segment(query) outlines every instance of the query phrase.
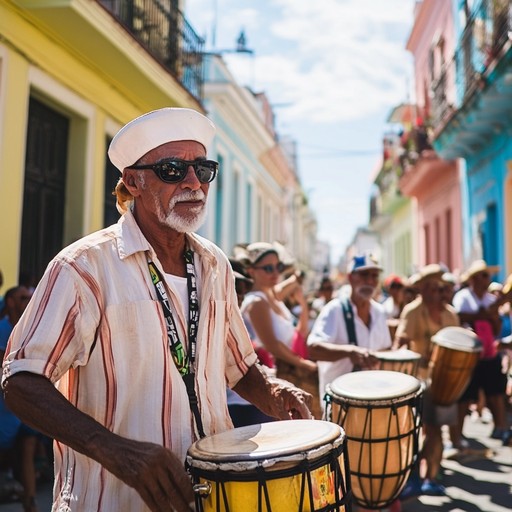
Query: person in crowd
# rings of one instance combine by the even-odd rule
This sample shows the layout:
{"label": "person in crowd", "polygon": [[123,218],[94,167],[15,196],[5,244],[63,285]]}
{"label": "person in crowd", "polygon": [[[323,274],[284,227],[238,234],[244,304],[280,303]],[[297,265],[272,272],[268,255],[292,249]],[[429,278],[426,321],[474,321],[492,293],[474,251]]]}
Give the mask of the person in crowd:
{"label": "person in crowd", "polygon": [[279,419],[310,418],[308,394],[290,385],[271,380],[259,365],[237,305],[233,274],[227,257],[212,243],[194,233],[204,219],[209,185],[218,173],[218,164],[206,157],[215,132],[214,123],[197,111],[184,108],[162,108],[138,117],[122,128],[112,140],[107,154],[122,174],[116,189],[118,209],[123,213],[117,224],[89,235],[62,250],[50,263],[29,304],[10,337],[4,362],[2,383],[7,404],[21,420],[56,440],[55,463],[54,510],[81,511],[189,511],[195,495],[184,465],[187,450],[196,439],[233,428],[226,402],[226,383],[268,415]]}
{"label": "person in crowd", "polygon": [[390,274],[385,279],[383,285],[383,291],[387,296],[382,302],[383,307],[387,317],[387,323],[390,333],[391,339],[393,339],[398,323],[398,319],[403,308],[404,302],[404,283],[401,277],[395,274]]}
{"label": "person in crowd", "polygon": [[334,286],[332,281],[329,276],[323,276],[321,280],[315,295],[316,295],[312,303],[311,307],[316,317],[323,307],[333,298]]}
{"label": "person in crowd", "polygon": [[[227,390],[227,400],[230,416],[235,427],[241,427],[249,425],[269,422],[275,419],[265,414],[259,409],[228,387]],[[235,280],[235,287],[239,308],[241,307],[246,294],[252,289],[253,281],[245,272],[243,265],[239,261],[230,258],[230,263],[232,267]],[[254,335],[250,326],[246,323],[250,337],[253,339]]]}
{"label": "person in crowd", "polygon": [[[498,311],[501,323],[501,329],[498,338],[499,339],[505,338],[511,334],[512,334],[511,325],[511,307],[510,302],[506,302],[498,307]],[[498,301],[502,298],[503,294],[503,284],[495,281],[489,283],[488,292],[494,295]]]}
{"label": "person in crowd", "polygon": [[387,318],[392,319],[398,319],[403,308],[404,302],[404,282],[402,278],[395,274],[390,274],[385,279],[383,285],[384,290],[388,297],[384,300],[383,305]]}
{"label": "person in crowd", "polygon": [[403,307],[408,304],[415,300],[418,296],[419,292],[416,284],[419,278],[420,278],[419,273],[415,272],[404,280],[403,303]]}
{"label": "person in crowd", "polygon": [[392,343],[386,321],[386,316],[382,306],[372,298],[379,285],[379,280],[382,268],[370,254],[356,255],[350,261],[347,268],[348,280],[350,284],[350,294],[341,294],[324,306],[314,324],[307,341],[310,357],[318,362],[319,376],[319,396],[324,396],[326,386],[340,376],[354,370],[354,368],[367,369],[375,368],[379,360],[373,355],[374,351],[389,349]]}
{"label": "person in crowd", "polygon": [[[262,363],[270,367],[275,363],[276,375],[308,390],[311,381],[315,382],[316,388],[317,365],[298,351],[292,350],[298,339],[307,337],[309,314],[306,300],[298,275],[293,273],[284,281],[280,283],[280,276],[283,269],[278,246],[264,242],[254,242],[244,247],[239,245],[236,249],[236,258],[244,263],[247,272],[253,281],[252,290],[246,295],[241,308],[244,319],[253,333],[258,355]],[[285,298],[293,298],[300,306],[300,315],[296,324],[291,312],[284,302]],[[319,400],[314,395],[313,410],[314,417],[318,416]]]}
{"label": "person in crowd", "polygon": [[444,304],[452,305],[454,295],[457,289],[458,283],[456,276],[452,273],[448,271],[449,272],[444,272],[441,279],[443,283],[441,293],[441,299]]}
{"label": "person in crowd", "polygon": [[[17,443],[19,447],[19,456],[20,462],[19,466],[20,478],[23,489],[21,496],[23,508],[26,512],[37,512],[37,506],[35,501],[36,489],[36,474],[35,461],[38,438],[38,433],[27,427],[6,407],[2,395],[0,395],[0,445],[1,455],[6,458],[15,448]],[[3,360],[8,340],[14,326],[16,325],[28,304],[33,292],[24,286],[16,286],[6,291],[5,302],[1,315],[0,324],[0,360]]]}
{"label": "person in crowd", "polygon": [[[459,319],[453,307],[443,303],[441,295],[443,284],[442,278],[443,270],[439,264],[430,264],[420,269],[420,277],[416,284],[419,290],[419,297],[404,307],[396,333],[394,343],[395,350],[405,346],[421,355],[417,378],[426,381],[428,374],[428,365],[432,350],[432,336],[445,327],[459,325]],[[429,386],[424,393],[423,416],[424,441],[421,457],[425,462],[423,480],[421,484],[413,474],[402,494],[402,498],[415,494],[444,495],[446,490],[437,480],[441,465],[443,446],[441,429],[442,425],[452,425],[457,423],[457,405],[447,406],[438,406],[433,403]]]}
{"label": "person in crowd", "polygon": [[499,266],[488,266],[485,260],[480,259],[473,262],[465,273],[464,280],[469,284],[454,295],[453,304],[459,316],[462,325],[473,329],[482,342],[483,348],[480,359],[475,368],[470,382],[459,402],[459,421],[456,432],[454,442],[462,442],[464,419],[469,409],[470,404],[478,402],[480,388],[484,391],[485,401],[493,417],[494,427],[490,438],[502,440],[505,445],[509,442],[511,435],[506,416],[506,391],[507,377],[502,371],[502,365],[501,354],[498,349],[499,342],[497,340],[501,331],[501,322],[499,312],[501,306],[512,299],[512,291],[498,297],[488,291],[491,280],[491,276],[499,271]]}

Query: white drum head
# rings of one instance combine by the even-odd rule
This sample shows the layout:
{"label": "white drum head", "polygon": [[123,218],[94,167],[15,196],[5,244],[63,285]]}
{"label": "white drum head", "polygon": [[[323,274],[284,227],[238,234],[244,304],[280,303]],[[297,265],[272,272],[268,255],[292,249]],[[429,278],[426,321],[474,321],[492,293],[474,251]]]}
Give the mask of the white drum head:
{"label": "white drum head", "polygon": [[330,385],[332,392],[336,395],[350,399],[363,400],[387,400],[402,397],[418,391],[421,385],[420,381],[414,377],[400,372],[381,370],[373,370],[371,371],[362,371],[349,373],[336,378]]}
{"label": "white drum head", "polygon": [[344,430],[338,425],[330,422],[318,420],[284,420],[237,428],[198,440],[188,449],[188,455],[194,459],[218,463],[229,462],[255,461],[273,458],[281,458],[288,455],[300,454],[325,445],[340,444],[336,441],[344,438]]}
{"label": "white drum head", "polygon": [[482,345],[480,340],[474,332],[466,328],[455,326],[451,326],[440,329],[432,338],[433,342],[443,347],[464,352],[480,352],[482,349]]}
{"label": "white drum head", "polygon": [[396,350],[392,350],[380,351],[374,353],[375,357],[382,361],[401,362],[415,361],[421,359],[421,354],[415,352],[408,349],[400,349]]}

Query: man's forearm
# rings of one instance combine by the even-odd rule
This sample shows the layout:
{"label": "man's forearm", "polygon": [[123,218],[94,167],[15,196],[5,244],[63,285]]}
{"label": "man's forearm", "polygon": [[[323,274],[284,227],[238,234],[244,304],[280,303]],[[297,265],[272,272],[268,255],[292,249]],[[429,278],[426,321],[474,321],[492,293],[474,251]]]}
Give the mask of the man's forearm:
{"label": "man's forearm", "polygon": [[312,398],[310,394],[296,387],[292,384],[286,381],[267,376],[262,367],[255,363],[233,389],[236,392],[256,406],[263,412],[268,415],[283,420],[293,418],[312,418],[309,406]]}
{"label": "man's forearm", "polygon": [[275,416],[275,410],[273,415],[270,410],[270,403],[272,395],[272,385],[260,364],[253,364],[246,374],[237,384],[233,389],[238,394],[243,398],[247,400],[264,412],[272,416]]}
{"label": "man's forearm", "polygon": [[56,440],[60,441],[78,452],[82,453],[100,462],[101,454],[100,448],[105,442],[107,438],[116,437],[94,419],[80,411],[69,402],[54,386],[48,379],[42,376],[26,372],[22,372],[11,376],[7,381],[5,389],[5,401],[11,411],[29,426]]}

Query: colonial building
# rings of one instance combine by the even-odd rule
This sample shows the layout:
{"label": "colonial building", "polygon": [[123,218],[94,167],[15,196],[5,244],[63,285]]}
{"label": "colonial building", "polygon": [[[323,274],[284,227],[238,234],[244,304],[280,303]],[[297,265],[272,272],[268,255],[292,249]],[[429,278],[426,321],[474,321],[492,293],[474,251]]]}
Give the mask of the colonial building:
{"label": "colonial building", "polygon": [[0,248],[0,265],[7,287],[17,284],[19,278],[37,281],[51,258],[64,246],[85,234],[109,224],[118,217],[111,193],[119,174],[108,162],[106,152],[110,139],[125,122],[145,112],[166,106],[184,106],[201,110],[203,42],[180,12],[178,0],[115,1],[67,0],[0,0],[0,177],[2,232]]}
{"label": "colonial building", "polygon": [[[463,189],[463,257],[466,265],[476,258],[484,258],[488,264],[498,264],[501,268],[498,278],[503,279],[512,271],[512,45],[512,12],[510,0],[458,0],[452,4],[456,10],[455,22],[456,36],[454,53],[444,63],[432,101],[436,119],[433,137],[435,150],[445,159],[462,159],[464,176]],[[454,94],[449,94],[449,83],[455,83]]]}
{"label": "colonial building", "polygon": [[399,183],[399,187],[403,195],[413,198],[416,213],[415,220],[417,265],[421,266],[431,263],[443,263],[456,273],[463,271],[462,242],[462,216],[460,167],[458,159],[444,160],[432,148],[431,139],[439,118],[438,104],[432,100],[439,88],[444,87],[444,94],[452,95],[454,91],[454,84],[442,83],[445,64],[453,53],[455,35],[452,5],[444,0],[429,0],[417,4],[413,26],[406,48],[413,54],[414,60],[415,92],[416,99],[415,112],[411,127],[403,137],[402,173]]}

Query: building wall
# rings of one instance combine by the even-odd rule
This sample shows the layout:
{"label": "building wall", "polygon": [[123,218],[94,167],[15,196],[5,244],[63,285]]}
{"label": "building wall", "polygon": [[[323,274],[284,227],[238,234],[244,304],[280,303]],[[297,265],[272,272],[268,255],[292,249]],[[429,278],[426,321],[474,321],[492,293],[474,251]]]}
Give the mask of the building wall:
{"label": "building wall", "polygon": [[512,143],[504,132],[493,139],[485,150],[474,157],[467,159],[468,170],[467,175],[469,194],[469,208],[470,228],[469,239],[466,243],[470,249],[468,256],[468,262],[476,257],[482,257],[487,260],[489,264],[497,264],[501,266],[499,278],[503,279],[512,271],[510,248],[507,241],[510,227],[510,223],[507,216],[509,209],[506,199],[510,200],[510,170],[512,163]]}
{"label": "building wall", "polygon": [[123,123],[147,111],[165,106],[179,105],[201,109],[201,105],[139,45],[98,3],[82,0],[74,2],[73,6],[42,0],[36,3],[20,0],[16,2],[0,0],[0,190],[2,194],[0,213],[2,219],[2,243],[0,247],[0,264],[5,280],[5,288],[16,284],[18,277],[26,140],[29,98],[34,97],[69,119],[70,127],[69,134],[63,246],[102,226],[107,135],[112,137]]}
{"label": "building wall", "polygon": [[[419,155],[419,160],[407,170],[399,185],[405,194],[416,199],[416,209],[417,219],[414,231],[416,235],[416,265],[421,266],[435,262],[445,263],[451,270],[463,270],[462,239],[463,212],[461,198],[461,181],[459,175],[459,164],[455,161],[446,161],[441,159],[430,149]],[[456,41],[452,2],[441,0],[427,0],[418,5],[413,27],[406,48],[413,54],[414,60],[416,100],[418,107],[418,116],[428,127],[431,136],[437,126],[429,126],[436,117],[431,102],[432,91],[436,90],[447,63],[452,59]],[[448,76],[444,84],[444,90],[450,104],[455,104],[455,76]]]}
{"label": "building wall", "polygon": [[218,130],[213,149],[213,154],[221,157],[220,179],[212,184],[209,206],[208,223],[202,228],[201,233],[219,245],[227,254],[231,254],[235,244],[259,241],[280,241],[303,269],[314,269],[314,249],[316,242],[316,223],[293,166],[294,161],[279,144],[273,127],[270,105],[262,93],[256,94],[237,84],[220,55],[209,55],[206,62],[205,105]]}

